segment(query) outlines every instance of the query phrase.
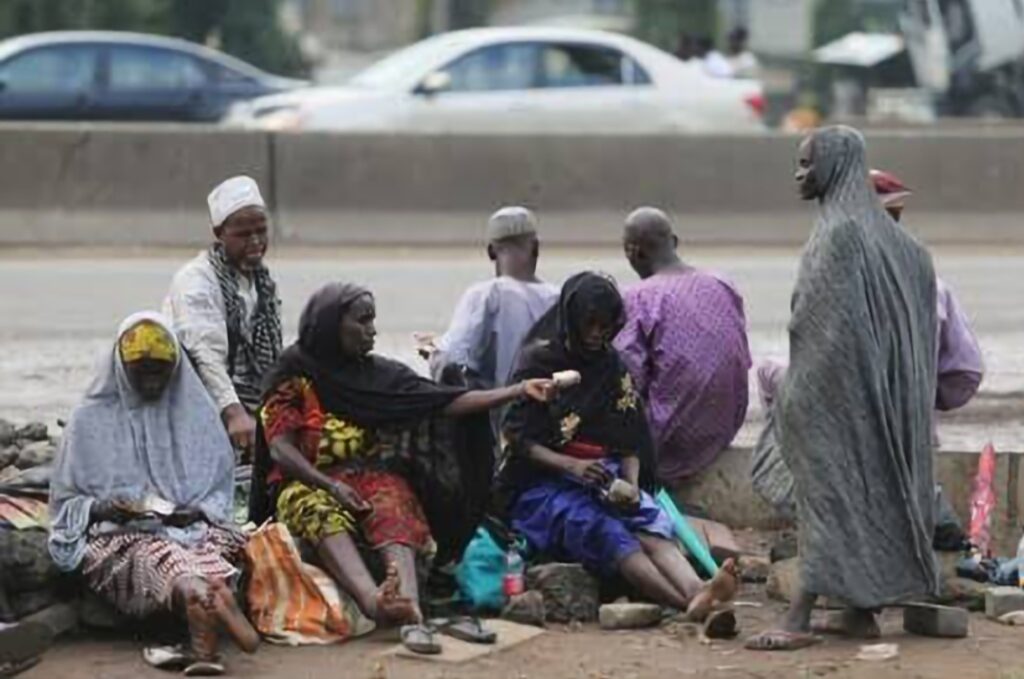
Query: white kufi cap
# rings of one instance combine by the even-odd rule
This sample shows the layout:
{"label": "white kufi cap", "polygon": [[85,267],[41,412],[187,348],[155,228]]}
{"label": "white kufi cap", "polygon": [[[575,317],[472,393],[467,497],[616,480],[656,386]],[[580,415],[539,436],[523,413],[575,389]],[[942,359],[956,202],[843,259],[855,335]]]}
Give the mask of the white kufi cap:
{"label": "white kufi cap", "polygon": [[209,195],[208,200],[211,222],[214,227],[220,227],[233,214],[239,210],[248,207],[258,207],[265,208],[265,203],[255,180],[248,176],[240,175],[226,180],[213,189]]}

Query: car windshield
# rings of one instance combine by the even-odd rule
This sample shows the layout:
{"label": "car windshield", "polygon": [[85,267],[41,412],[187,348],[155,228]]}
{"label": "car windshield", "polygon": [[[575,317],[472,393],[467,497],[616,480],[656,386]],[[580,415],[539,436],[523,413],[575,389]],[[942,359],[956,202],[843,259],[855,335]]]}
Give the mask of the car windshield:
{"label": "car windshield", "polygon": [[350,85],[372,89],[385,89],[401,85],[409,78],[411,72],[422,72],[422,64],[428,59],[430,55],[439,51],[443,45],[450,43],[450,36],[441,35],[434,38],[430,38],[398,51],[382,59],[356,75],[350,81]]}

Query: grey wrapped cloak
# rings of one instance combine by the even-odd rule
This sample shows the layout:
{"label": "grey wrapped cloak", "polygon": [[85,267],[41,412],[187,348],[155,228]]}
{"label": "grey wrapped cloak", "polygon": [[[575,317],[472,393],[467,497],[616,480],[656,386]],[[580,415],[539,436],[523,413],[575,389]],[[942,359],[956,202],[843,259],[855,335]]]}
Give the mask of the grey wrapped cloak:
{"label": "grey wrapped cloak", "polygon": [[789,327],[790,363],[777,400],[776,421],[779,450],[793,474],[804,590],[870,609],[938,591],[938,572],[931,545],[933,527],[931,421],[935,390],[935,277],[929,252],[888,217],[869,183],[864,139],[855,129],[836,127],[816,132],[812,140],[812,171],[822,192],[819,218],[801,260]]}

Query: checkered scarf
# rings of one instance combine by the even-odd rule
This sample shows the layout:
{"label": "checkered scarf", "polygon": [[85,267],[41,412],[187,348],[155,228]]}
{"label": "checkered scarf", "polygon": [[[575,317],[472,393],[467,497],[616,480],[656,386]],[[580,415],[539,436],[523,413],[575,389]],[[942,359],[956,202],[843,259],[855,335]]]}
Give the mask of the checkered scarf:
{"label": "checkered scarf", "polygon": [[208,258],[217,277],[224,301],[229,342],[229,355],[228,368],[240,400],[249,410],[255,410],[260,400],[262,378],[276,362],[282,352],[282,330],[280,314],[280,302],[277,296],[276,285],[267,268],[263,265],[254,271],[254,279],[258,300],[252,320],[251,336],[243,332],[244,303],[239,292],[238,282],[233,269],[227,260],[222,244],[214,243],[208,253]]}

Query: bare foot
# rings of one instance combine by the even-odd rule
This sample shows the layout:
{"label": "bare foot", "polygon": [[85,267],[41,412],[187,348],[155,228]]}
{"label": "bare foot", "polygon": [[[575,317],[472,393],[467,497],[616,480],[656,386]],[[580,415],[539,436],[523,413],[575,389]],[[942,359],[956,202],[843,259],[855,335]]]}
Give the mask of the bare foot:
{"label": "bare foot", "polygon": [[247,653],[252,653],[256,651],[260,643],[260,636],[239,608],[236,600],[229,588],[222,583],[211,584],[211,591],[213,599],[213,610],[220,623],[228,632],[240,648]]}
{"label": "bare foot", "polygon": [[218,659],[217,650],[218,637],[216,627],[216,618],[213,613],[208,590],[200,583],[193,583],[185,595],[185,610],[190,636],[190,652],[193,659],[202,662],[214,662]]}
{"label": "bare foot", "polygon": [[738,590],[739,582],[736,563],[731,557],[724,562],[714,577],[694,596],[687,609],[686,618],[693,622],[703,622],[713,610],[716,605],[726,603],[734,599]]}
{"label": "bare foot", "polygon": [[378,624],[406,624],[418,622],[417,606],[410,599],[401,596],[401,579],[396,565],[389,562],[385,578],[379,587],[375,599],[375,610],[372,616]]}

